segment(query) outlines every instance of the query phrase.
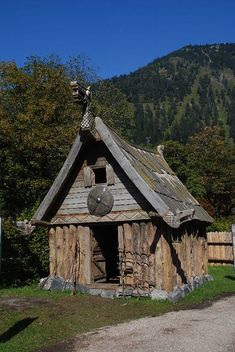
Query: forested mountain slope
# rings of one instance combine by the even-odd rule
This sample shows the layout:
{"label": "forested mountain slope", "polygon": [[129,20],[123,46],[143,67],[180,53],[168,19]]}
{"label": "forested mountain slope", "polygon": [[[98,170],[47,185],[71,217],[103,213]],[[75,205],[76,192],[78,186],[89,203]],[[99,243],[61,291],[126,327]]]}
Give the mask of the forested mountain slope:
{"label": "forested mountain slope", "polygon": [[187,143],[188,137],[198,132],[206,126],[219,125],[222,129],[226,139],[231,138],[235,139],[235,44],[216,44],[212,45],[187,46],[164,57],[156,60],[144,67],[130,74],[112,78],[112,82],[126,94],[130,103],[135,109],[136,129],[134,133],[135,143],[145,143],[156,144],[169,139],[177,140],[183,143]]}

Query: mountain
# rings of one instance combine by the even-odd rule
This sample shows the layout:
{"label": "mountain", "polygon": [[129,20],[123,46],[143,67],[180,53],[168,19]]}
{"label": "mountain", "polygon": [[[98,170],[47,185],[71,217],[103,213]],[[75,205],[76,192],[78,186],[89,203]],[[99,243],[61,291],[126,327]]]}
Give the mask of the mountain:
{"label": "mountain", "polygon": [[229,44],[197,45],[189,45],[156,60],[130,74],[111,78],[112,83],[126,94],[130,105],[134,107],[135,112],[136,128],[133,132],[136,143],[155,144],[171,139],[186,143],[189,137],[198,132],[206,126],[212,126],[217,125],[221,127],[226,139],[235,139],[235,43]]}

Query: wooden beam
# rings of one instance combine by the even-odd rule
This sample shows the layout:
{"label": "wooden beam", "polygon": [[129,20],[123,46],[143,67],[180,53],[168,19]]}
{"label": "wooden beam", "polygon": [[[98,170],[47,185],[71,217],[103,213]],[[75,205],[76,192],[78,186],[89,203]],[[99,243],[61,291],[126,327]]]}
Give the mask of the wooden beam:
{"label": "wooden beam", "polygon": [[39,220],[32,219],[31,222],[30,220],[31,225],[36,226],[49,227],[53,225],[51,223],[47,221]]}
{"label": "wooden beam", "polygon": [[101,119],[98,117],[95,118],[96,126],[97,130],[101,137],[104,142],[116,160],[125,172],[127,176],[128,176],[143,195],[159,214],[163,217],[169,212],[169,208],[157,193],[152,190],[151,188],[139,174],[132,165],[113,138],[108,129]]}
{"label": "wooden beam", "polygon": [[62,188],[67,179],[70,174],[77,157],[80,150],[82,146],[82,143],[80,139],[80,135],[77,135],[77,136],[73,145],[64,164],[55,180],[46,196],[45,197],[34,215],[31,221],[42,220],[45,218],[47,212],[56,197]]}

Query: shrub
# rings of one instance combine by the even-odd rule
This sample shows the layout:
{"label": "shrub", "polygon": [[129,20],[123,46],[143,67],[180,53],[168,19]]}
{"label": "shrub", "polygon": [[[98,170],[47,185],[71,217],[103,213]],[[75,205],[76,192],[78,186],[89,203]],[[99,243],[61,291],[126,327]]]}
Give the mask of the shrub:
{"label": "shrub", "polygon": [[232,230],[232,224],[234,224],[235,223],[235,219],[233,217],[229,217],[227,218],[221,218],[217,219],[207,228],[207,232],[216,232],[214,231],[221,232],[231,232]]}
{"label": "shrub", "polygon": [[3,286],[16,286],[34,282],[39,280],[39,278],[48,275],[48,260],[49,254],[48,241],[48,237],[45,229],[39,228],[35,229],[33,233],[29,234],[26,234],[17,228],[11,218],[5,218],[3,224],[3,237],[2,241],[3,245],[2,250],[2,261],[1,284]]}

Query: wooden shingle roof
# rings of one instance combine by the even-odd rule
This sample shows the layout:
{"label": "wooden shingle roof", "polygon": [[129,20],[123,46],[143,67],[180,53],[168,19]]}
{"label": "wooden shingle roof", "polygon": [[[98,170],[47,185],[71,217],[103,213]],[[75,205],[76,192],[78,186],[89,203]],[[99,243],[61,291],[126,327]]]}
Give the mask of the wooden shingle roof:
{"label": "wooden shingle roof", "polygon": [[[103,142],[126,174],[152,206],[168,225],[174,228],[178,228],[183,222],[194,220],[211,223],[213,220],[210,216],[190,193],[170,168],[161,152],[155,153],[133,146],[124,140],[114,131],[109,128],[99,117],[95,117],[95,128]],[[79,135],[78,135],[62,168],[48,193],[39,207],[32,220],[45,220],[47,214],[53,205],[55,199],[62,189],[71,172],[72,168],[78,157],[83,144]]]}

